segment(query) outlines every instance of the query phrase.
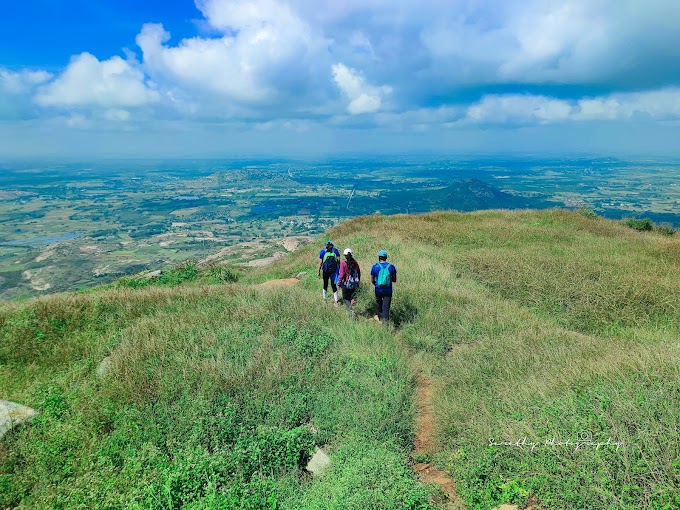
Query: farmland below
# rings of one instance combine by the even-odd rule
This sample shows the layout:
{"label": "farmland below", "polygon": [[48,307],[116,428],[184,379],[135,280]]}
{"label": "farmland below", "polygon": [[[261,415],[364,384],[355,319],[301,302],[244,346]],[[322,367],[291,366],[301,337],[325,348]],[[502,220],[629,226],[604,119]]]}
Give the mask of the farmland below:
{"label": "farmland below", "polygon": [[499,158],[469,159],[382,158],[378,160],[362,159],[315,161],[127,161],[84,164],[5,162],[0,171],[0,299],[24,298],[62,291],[86,288],[148,269],[159,269],[188,259],[254,265],[270,262],[348,218],[361,215],[429,212],[434,210],[539,209],[548,207],[587,208],[609,218],[651,218],[655,223],[680,226],[680,166],[671,162],[632,163],[609,159],[550,160]]}

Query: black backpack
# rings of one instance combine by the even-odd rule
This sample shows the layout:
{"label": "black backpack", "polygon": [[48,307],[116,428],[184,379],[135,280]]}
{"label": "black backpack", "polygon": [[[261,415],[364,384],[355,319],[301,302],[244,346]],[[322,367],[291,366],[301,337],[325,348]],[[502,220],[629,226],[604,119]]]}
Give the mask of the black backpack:
{"label": "black backpack", "polygon": [[336,254],[332,250],[326,252],[323,259],[322,266],[322,271],[327,274],[332,274],[336,272],[338,265]]}

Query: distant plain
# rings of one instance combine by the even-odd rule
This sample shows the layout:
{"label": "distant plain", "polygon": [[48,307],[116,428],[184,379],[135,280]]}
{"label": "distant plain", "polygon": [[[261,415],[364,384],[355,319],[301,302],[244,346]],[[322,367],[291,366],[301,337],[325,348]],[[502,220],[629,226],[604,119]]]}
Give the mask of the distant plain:
{"label": "distant plain", "polygon": [[114,161],[91,163],[33,162],[5,162],[0,165],[0,299],[24,298],[56,292],[86,288],[149,269],[159,269],[189,259],[249,265],[264,264],[311,240],[343,220],[360,215],[428,212],[436,210],[587,208],[607,218],[650,218],[656,223],[680,227],[680,163],[669,161],[629,162],[611,159],[468,158],[464,159],[394,158],[311,161],[258,160]]}

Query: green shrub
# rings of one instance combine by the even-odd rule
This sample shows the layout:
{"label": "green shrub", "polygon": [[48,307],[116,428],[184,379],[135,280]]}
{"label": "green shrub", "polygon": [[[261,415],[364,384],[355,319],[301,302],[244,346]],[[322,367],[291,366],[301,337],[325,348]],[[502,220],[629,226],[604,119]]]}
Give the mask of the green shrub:
{"label": "green shrub", "polygon": [[657,226],[655,227],[655,231],[661,234],[666,236],[670,236],[674,235],[675,231],[673,227],[669,225],[663,225],[661,226]]}
{"label": "green shrub", "polygon": [[211,263],[204,269],[207,276],[208,283],[235,283],[239,278],[239,274],[236,269],[230,266],[221,264],[215,264]]}
{"label": "green shrub", "polygon": [[137,289],[155,286],[163,286],[172,287],[180,285],[184,283],[196,281],[199,277],[200,271],[197,261],[193,260],[188,260],[168,270],[162,271],[158,277],[150,277],[143,275],[136,275],[119,279],[115,284],[116,287],[124,287]]}
{"label": "green shrub", "polygon": [[591,209],[583,207],[577,210],[577,213],[587,218],[592,219],[597,219],[599,216]]}
{"label": "green shrub", "polygon": [[630,219],[626,220],[625,224],[630,228],[640,231],[651,231],[653,228],[653,222],[647,218],[641,219]]}

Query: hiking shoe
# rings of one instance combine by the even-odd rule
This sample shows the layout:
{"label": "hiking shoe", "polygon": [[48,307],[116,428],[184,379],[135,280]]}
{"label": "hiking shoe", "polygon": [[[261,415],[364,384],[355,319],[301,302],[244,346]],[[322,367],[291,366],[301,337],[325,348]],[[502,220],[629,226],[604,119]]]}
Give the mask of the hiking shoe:
{"label": "hiking shoe", "polygon": [[340,301],[334,301],[334,306],[336,306],[336,307],[340,305],[341,304]]}
{"label": "hiking shoe", "polygon": [[373,320],[380,321],[380,317],[378,315],[374,315],[373,318]]}

